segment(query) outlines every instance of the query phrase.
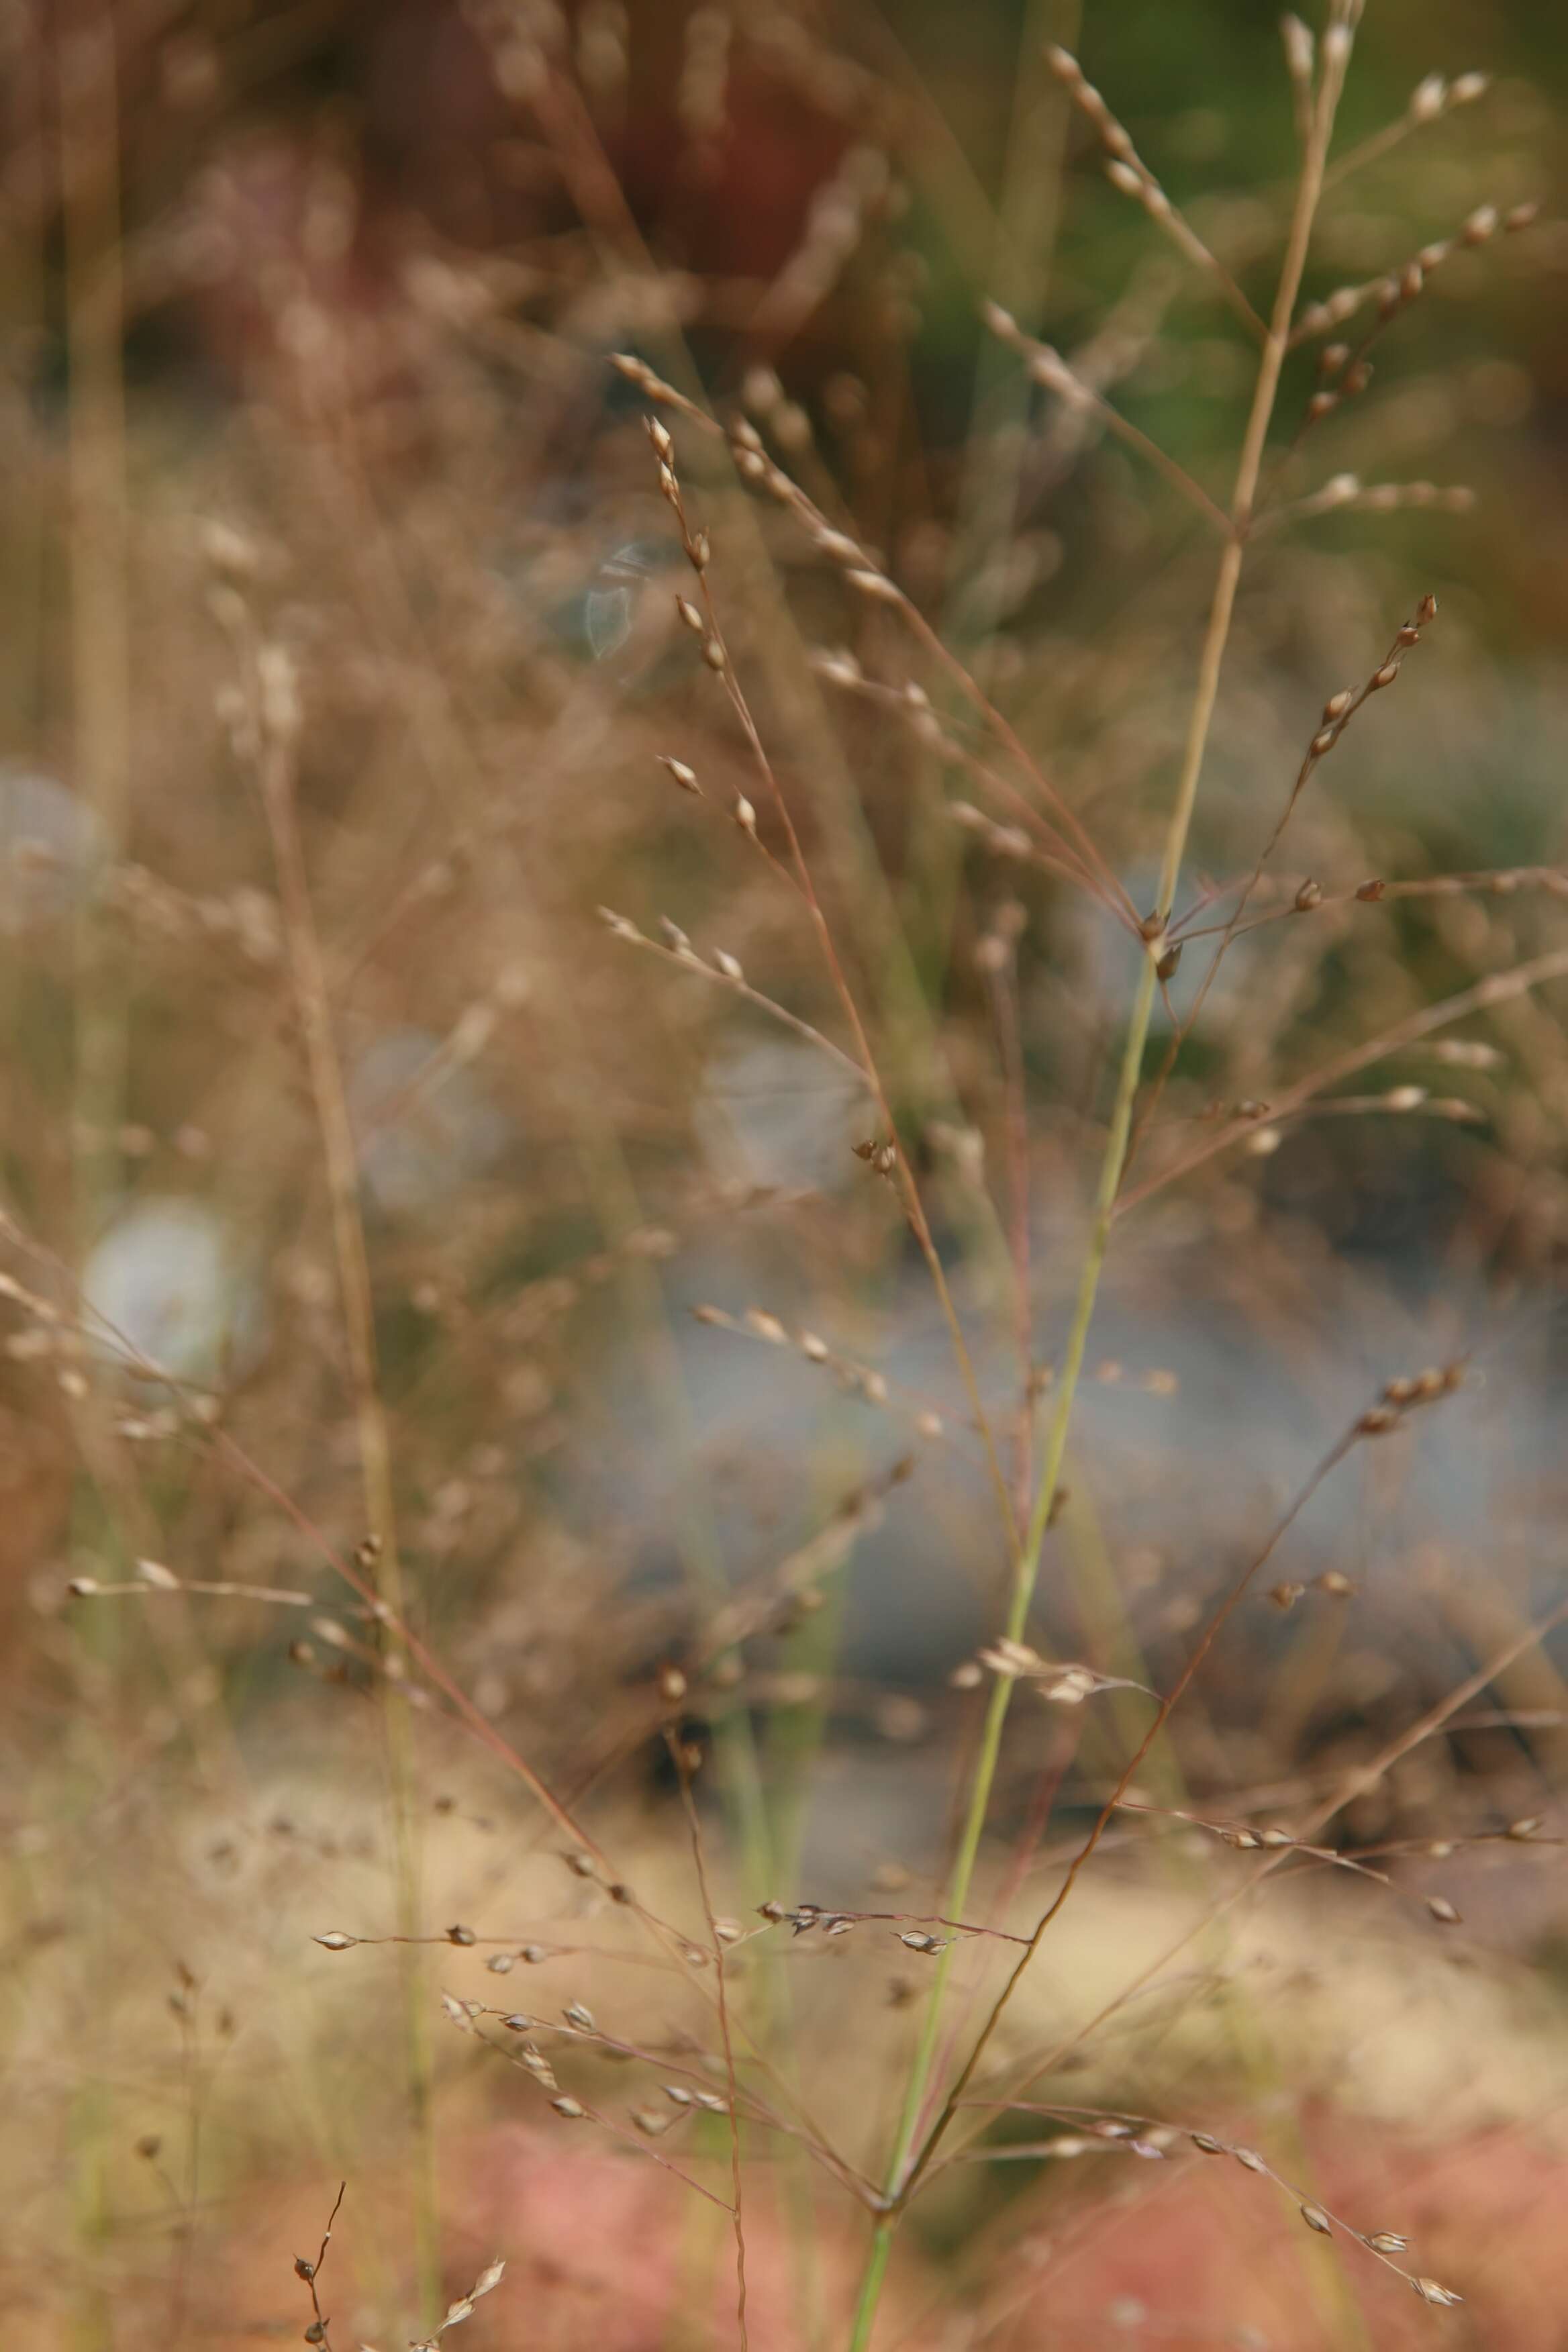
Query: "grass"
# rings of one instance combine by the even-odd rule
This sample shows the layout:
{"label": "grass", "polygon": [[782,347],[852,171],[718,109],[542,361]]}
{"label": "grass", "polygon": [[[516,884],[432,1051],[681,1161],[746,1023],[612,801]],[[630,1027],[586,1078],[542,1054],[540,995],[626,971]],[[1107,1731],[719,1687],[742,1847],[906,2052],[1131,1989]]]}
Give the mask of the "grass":
{"label": "grass", "polygon": [[[1546,2347],[1562,2268],[1542,2223],[1560,2184],[1562,1597],[1548,1467],[1563,1196],[1562,845],[1552,812],[1550,634],[1520,543],[1555,492],[1528,471],[1531,331],[1557,238],[1529,201],[1551,120],[1477,71],[1402,86],[1409,26],[1342,1],[1208,88],[1148,25],[1028,9],[1008,101],[922,72],[923,20],[472,15],[394,63],[426,96],[437,160],[379,119],[389,67],[347,16],[300,66],[231,27],[51,47],[23,17],[16,155],[37,164],[4,292],[18,597],[33,606],[5,672],[19,765],[4,772],[5,1583],[20,1637],[3,1916],[7,2315],[37,2344],[444,2341],[837,2347],[1093,2341],[1425,2343],[1461,2298],[1489,2337]],[[1265,119],[1299,141],[1294,174],[1216,198]],[[328,68],[366,108],[363,136],[312,94]]]}

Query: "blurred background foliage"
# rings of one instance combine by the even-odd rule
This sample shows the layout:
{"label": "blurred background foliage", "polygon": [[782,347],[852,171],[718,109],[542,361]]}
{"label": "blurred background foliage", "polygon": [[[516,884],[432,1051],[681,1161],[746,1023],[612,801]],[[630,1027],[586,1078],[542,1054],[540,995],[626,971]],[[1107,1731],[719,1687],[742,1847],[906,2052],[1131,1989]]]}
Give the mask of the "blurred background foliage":
{"label": "blurred background foliage", "polygon": [[[408,1613],[486,1721],[636,1857],[638,1884],[694,1916],[653,1675],[688,1672],[713,1833],[736,1911],[773,1895],[882,1903],[939,1869],[973,1733],[952,1669],[995,1628],[999,1550],[946,1338],[893,1192],[851,1148],[868,1139],[861,1088],[768,1005],[847,1043],[808,925],[729,814],[748,747],[671,597],[687,583],[644,431],[632,352],[728,422],[748,419],[831,522],[881,562],[1082,816],[1137,906],[1152,897],[1214,554],[1201,516],[1135,451],[1032,383],[986,299],[1103,385],[1121,413],[1223,504],[1247,407],[1252,346],[1203,274],[1109,180],[1044,53],[1063,43],[1176,203],[1266,311],[1298,152],[1273,13],[1237,0],[474,5],[447,0],[0,6],[0,1202],[14,1223],[0,1370],[0,1597],[11,1660],[2,1799],[9,2074],[18,2128],[0,2147],[18,2252],[5,2275],[37,2342],[249,2341],[306,2316],[282,2251],[325,2214],[331,2176],[372,2177],[358,2201],[364,2329],[395,2330],[413,2308],[398,1986],[365,1954],[352,1990],[310,1934],[409,1925],[397,1891],[371,1629],[324,1569],[378,1517],[258,718],[265,648],[282,648],[300,692],[296,809],[351,1138]],[[1296,435],[1319,377],[1296,353],[1266,475],[1271,500],[1310,499],[1327,481],[1431,485],[1381,509],[1348,500],[1259,536],[1249,562],[1179,906],[1251,869],[1335,689],[1361,683],[1425,593],[1437,621],[1313,779],[1274,863],[1330,901],[1228,956],[1135,1175],[1151,1196],[1121,1223],[1034,1632],[1052,1653],[1162,1687],[1281,1501],[1383,1381],[1464,1355],[1476,1376],[1410,1443],[1358,1460],[1313,1502],[1280,1573],[1348,1578],[1354,1605],[1246,1612],[1152,1760],[1161,1801],[1255,1809],[1304,1800],[1397,1734],[1562,1591],[1563,1244],[1568,1231],[1563,983],[1476,1005],[1278,1130],[1173,1176],[1215,1106],[1265,1104],[1423,1007],[1561,945],[1568,196],[1562,186],[1568,39],[1533,0],[1373,0],[1361,29],[1336,153],[1379,142],[1441,78],[1424,120],[1330,185],[1307,299],[1394,274],[1487,205],[1496,223],[1433,265],[1372,350],[1367,389]],[[1138,952],[1103,908],[1003,836],[1033,786],[976,728],[947,671],[674,417],[718,604],[909,1139],[980,1370],[1004,1424],[1049,1387]],[[1490,1943],[1473,1986],[1343,1927],[1277,2044],[1217,1996],[1118,2054],[1084,2095],[1257,2099],[1309,2122],[1365,2065],[1370,2107],[1403,2128],[1528,2109],[1560,2066],[1563,1923],[1550,1858],[1462,1853],[1452,1883]],[[624,2167],[559,2172],[553,2221],[520,2234],[514,2207],[553,2194],[532,2143],[484,2138],[513,2082],[444,2057],[447,2284],[515,2238],[605,2273],[598,2212],[655,2268],[679,2242],[688,2267],[649,2300],[548,2305],[561,2344],[677,2342],[724,2259],[659,2208],[616,2205]],[[437,1706],[415,1714],[421,1920],[529,1922],[570,1958],[625,1925]],[[1552,1644],[1524,1650],[1485,1696],[1500,1718],[1431,1742],[1366,1791],[1334,1833],[1357,1849],[1555,1820],[1565,1689]],[[1172,1873],[1121,1846],[1079,1941],[1018,2025],[1050,2039],[1216,1882],[1212,1839]],[[856,2043],[821,2093],[836,2129],[885,2131],[910,2023],[885,1960],[799,1994],[803,2049]],[[1027,1840],[1090,1818],[1129,1713],[1068,1736],[1038,1707],[1014,1722],[997,1826]],[[925,2242],[996,2336],[1037,2314],[995,2269],[1000,2200],[951,2188]],[[291,1602],[71,1600],[68,1582],[180,1578],[284,1588]],[[1332,2303],[1270,2341],[1363,2341]],[[1021,1366],[1009,1250],[1029,1239],[1031,1334]],[[1228,1946],[1213,1970],[1271,1983],[1278,1955]],[[1487,2307],[1514,2346],[1554,2294]],[[1178,1019],[1194,1003],[1201,942],[1171,984]]]}

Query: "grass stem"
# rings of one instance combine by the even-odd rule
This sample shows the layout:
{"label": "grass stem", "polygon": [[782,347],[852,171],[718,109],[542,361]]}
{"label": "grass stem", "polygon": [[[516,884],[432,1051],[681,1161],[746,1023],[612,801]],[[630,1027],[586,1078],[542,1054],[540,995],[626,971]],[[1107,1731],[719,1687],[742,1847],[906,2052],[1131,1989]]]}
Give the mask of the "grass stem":
{"label": "grass stem", "polygon": [[[1222,552],[1201,652],[1181,765],[1162,857],[1153,938],[1144,940],[1068,1336],[1059,1369],[1029,1526],[1014,1579],[1005,1633],[1014,1642],[1022,1639],[1035,1590],[1044,1538],[1053,1509],[1125,1160],[1155,997],[1161,939],[1171,914],[1205,753],[1264,452],[1322,182],[1326,155],[1349,54],[1349,26],[1336,23],[1342,40],[1328,45],[1289,236],[1238,460],[1230,509],[1231,533]],[[937,2142],[950,2105],[921,2145],[921,2131],[956,1948],[951,1945],[939,1957],[884,2186],[891,2210],[877,2226],[864,2274],[849,2352],[868,2352],[899,2213]],[[943,1908],[952,1916],[964,1916],[996,1773],[1014,1683],[998,1675],[991,1690]],[[976,2047],[988,2038],[994,2011]]]}

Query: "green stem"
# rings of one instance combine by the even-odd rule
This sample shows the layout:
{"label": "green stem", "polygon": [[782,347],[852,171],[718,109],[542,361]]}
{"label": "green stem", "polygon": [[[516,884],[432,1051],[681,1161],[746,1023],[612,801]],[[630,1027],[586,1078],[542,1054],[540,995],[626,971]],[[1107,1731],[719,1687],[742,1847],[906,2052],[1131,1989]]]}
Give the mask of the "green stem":
{"label": "green stem", "polygon": [[[1030,1524],[1015,1575],[1005,1633],[1020,1640],[1034,1594],[1044,1536],[1053,1507],[1120,1186],[1157,988],[1156,968],[1193,814],[1270,421],[1272,416],[1349,50],[1349,27],[1342,9],[1336,9],[1333,47],[1328,46],[1289,233],[1241,449],[1230,509],[1232,533],[1222,553],[1203,646],[1184,752],[1162,858],[1153,937],[1146,941],[1124,1045],[1068,1340],[1058,1383]],[[884,2192],[889,2209],[873,2233],[849,2352],[868,2352],[897,2221],[952,2112],[952,2097],[917,2152],[921,2120],[935,2061],[956,1944],[941,1954],[910,2075]],[[1013,1691],[1012,1679],[998,1676],[990,1694],[963,1827],[945,1900],[949,1916],[964,1917]],[[959,2078],[967,2081],[1000,2011],[994,2011]]]}
{"label": "green stem", "polygon": [[[1145,950],[1097,1193],[1093,1225],[1080,1276],[1073,1321],[1055,1399],[1039,1482],[1019,1572],[1015,1578],[1005,1629],[1009,1640],[1021,1640],[1034,1593],[1043,1539],[1057,1493],[1071,1415],[1105,1255],[1154,997],[1155,957]],[[948,1917],[963,1917],[987,1813],[1014,1685],[1010,1677],[997,1676],[992,1687],[957,1852],[943,1904]],[[944,2000],[957,1944],[952,1942],[941,1955],[910,2074],[885,2190],[889,2199],[899,2199],[914,2147],[940,2036]],[[864,2352],[877,2298],[873,2293],[868,2310],[863,2291],[862,2314],[851,2340],[852,2352]]]}

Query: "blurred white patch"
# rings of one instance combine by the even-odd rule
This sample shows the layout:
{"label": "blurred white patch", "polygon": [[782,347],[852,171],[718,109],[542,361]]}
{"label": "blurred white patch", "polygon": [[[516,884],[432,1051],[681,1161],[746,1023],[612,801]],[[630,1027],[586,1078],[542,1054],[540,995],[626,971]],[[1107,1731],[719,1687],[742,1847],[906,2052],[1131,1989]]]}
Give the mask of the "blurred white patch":
{"label": "blurred white patch", "polygon": [[92,894],[102,874],[106,856],[101,827],[92,809],[51,777],[11,765],[0,765],[0,935],[16,936],[35,924],[70,911]]}
{"label": "blurred white patch", "polygon": [[697,1132],[710,1167],[725,1181],[790,1190],[835,1190],[858,1170],[851,1148],[868,1126],[866,1092],[822,1054],[805,1044],[770,1040],[752,1043],[716,1055],[708,1066],[696,1111]]}
{"label": "blurred white patch", "polygon": [[164,1195],[140,1201],[116,1218],[91,1250],[81,1282],[95,1337],[107,1353],[124,1361],[129,1349],[179,1379],[202,1382],[233,1376],[253,1365],[262,1349],[265,1321],[263,1299],[256,1274],[227,1222],[198,1200]]}
{"label": "blurred white patch", "polygon": [[510,1122],[447,1043],[422,1030],[408,1027],[385,1034],[368,1047],[352,1069],[348,1084],[349,1108],[356,1133],[362,1181],[376,1207],[390,1215],[415,1215],[447,1203],[464,1182],[485,1174],[501,1156],[512,1133]]}
{"label": "blurred white patch", "polygon": [[605,562],[595,581],[584,597],[584,630],[594,658],[602,660],[619,649],[631,635],[637,600],[651,573],[659,564],[665,551],[640,541],[630,541],[616,550]]}

